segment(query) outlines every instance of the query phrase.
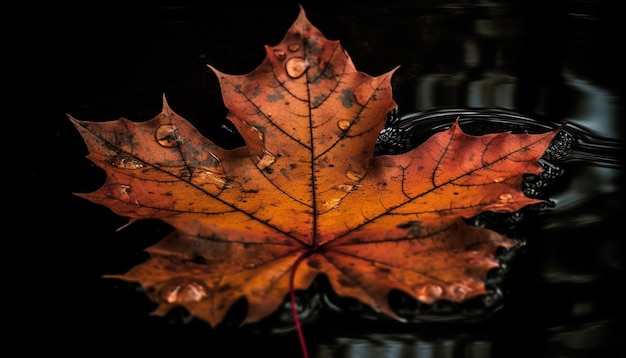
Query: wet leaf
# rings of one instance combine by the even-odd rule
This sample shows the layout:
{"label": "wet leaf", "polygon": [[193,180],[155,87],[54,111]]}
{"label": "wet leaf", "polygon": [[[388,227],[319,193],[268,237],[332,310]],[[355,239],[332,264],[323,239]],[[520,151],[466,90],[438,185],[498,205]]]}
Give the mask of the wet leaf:
{"label": "wet leaf", "polygon": [[124,274],[110,277],[140,283],[158,307],[155,313],[162,314],[179,305],[214,326],[221,322],[233,304],[243,297],[249,303],[244,323],[256,322],[276,311],[290,291],[290,277],[294,269],[293,289],[307,289],[317,275],[326,275],[337,295],[354,298],[391,317],[402,319],[388,306],[388,293],[398,289],[425,303],[441,300],[462,301],[487,293],[485,282],[488,271],[497,266],[496,248],[515,246],[515,241],[487,229],[469,226],[462,220],[486,211],[511,212],[541,201],[522,194],[522,175],[542,172],[537,161],[557,133],[529,134],[496,133],[479,136],[466,135],[457,122],[407,153],[374,157],[374,146],[389,111],[395,107],[390,80],[394,70],[375,77],[358,71],[338,41],[327,40],[302,11],[278,46],[266,46],[266,59],[253,71],[245,75],[229,75],[210,67],[218,77],[229,118],[247,143],[243,148],[224,150],[200,134],[189,122],[174,112],[164,98],[162,113],[147,122],[134,122],[123,118],[112,122],[90,122],[70,118],[88,146],[90,160],[106,171],[106,181],[96,192],[77,194],[132,220],[159,219],[172,225],[176,230],[148,250],[151,258]]}

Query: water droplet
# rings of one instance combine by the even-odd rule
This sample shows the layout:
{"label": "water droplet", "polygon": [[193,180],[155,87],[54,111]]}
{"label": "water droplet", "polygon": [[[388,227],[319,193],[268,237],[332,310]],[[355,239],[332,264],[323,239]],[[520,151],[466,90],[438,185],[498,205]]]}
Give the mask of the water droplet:
{"label": "water droplet", "polygon": [[249,126],[251,132],[255,133],[260,141],[263,141],[264,139],[264,133],[258,128],[252,125]]}
{"label": "water droplet", "polygon": [[208,289],[204,282],[197,280],[185,278],[178,278],[168,281],[161,289],[159,295],[160,299],[168,303],[177,303],[198,302],[204,299],[207,295]]}
{"label": "water droplet", "polygon": [[434,284],[428,283],[421,287],[418,291],[418,297],[422,300],[427,301],[425,302],[430,302],[440,297],[444,290],[441,286]]}
{"label": "water droplet", "polygon": [[180,142],[180,137],[178,133],[177,128],[173,125],[162,125],[156,130],[155,137],[157,141],[161,146],[169,148],[178,146]]}
{"label": "water droplet", "polygon": [[463,300],[469,292],[470,290],[466,285],[460,284],[453,284],[449,289],[449,291],[454,298],[459,300]]}
{"label": "water droplet", "polygon": [[211,153],[213,160],[205,161],[208,165],[203,166],[187,167],[180,170],[178,174],[180,178],[194,183],[199,185],[206,184],[212,184],[221,189],[226,186],[226,177],[220,159]]}
{"label": "water droplet", "polygon": [[257,265],[253,263],[247,263],[243,265],[243,268],[246,269],[254,269]]}
{"label": "water droplet", "polygon": [[300,48],[300,44],[291,44],[288,46],[288,50],[292,52],[294,52],[296,51]]}
{"label": "water droplet", "polygon": [[[200,167],[193,167],[186,171],[186,173],[180,172],[192,177],[191,178],[192,182],[196,184],[200,184],[211,183],[216,185],[219,187],[224,187],[226,180],[225,175],[220,171],[215,171],[215,167],[198,166]],[[183,177],[186,175],[180,175]]]}
{"label": "water droplet", "polygon": [[268,167],[276,161],[276,156],[264,149],[263,151],[263,155],[259,158],[258,162],[256,163],[258,168],[262,170]]}
{"label": "water droplet", "polygon": [[495,179],[494,177],[494,182],[497,183],[503,182],[506,178],[504,177],[496,177]]}
{"label": "water droplet", "polygon": [[353,190],[355,186],[350,184],[340,184],[335,187],[338,189],[347,192],[349,192]]}
{"label": "water droplet", "polygon": [[286,56],[285,52],[279,49],[274,49],[273,51],[275,58],[281,61],[285,59],[286,57]]}
{"label": "water droplet", "polygon": [[341,120],[337,122],[338,127],[342,130],[345,131],[349,129],[352,123],[348,120]]}
{"label": "water droplet", "polygon": [[115,195],[111,191],[108,195],[112,197],[116,197],[116,198],[131,204],[135,204],[137,207],[141,207],[135,196],[132,192],[131,185],[119,184],[120,189],[119,194],[119,196]]}
{"label": "water droplet", "polygon": [[437,285],[428,285],[427,287],[427,291],[433,295],[437,295],[438,296],[442,294],[443,293],[443,289],[441,286]]}
{"label": "water droplet", "polygon": [[499,200],[502,201],[506,202],[510,201],[513,197],[512,194],[508,193],[504,193],[499,196]]}
{"label": "water droplet", "polygon": [[295,78],[301,77],[305,72],[309,65],[307,59],[300,57],[295,57],[290,59],[286,62],[285,67],[287,73],[290,77]]}
{"label": "water droplet", "polygon": [[355,181],[359,181],[363,178],[364,174],[362,174],[352,171],[347,171],[346,173],[346,177],[351,180]]}
{"label": "water droplet", "polygon": [[131,187],[128,185],[121,184],[120,186],[121,190],[120,191],[122,196],[129,196],[132,191]]}
{"label": "water droplet", "polygon": [[324,202],[324,206],[329,209],[335,208],[338,207],[340,202],[341,202],[341,198],[334,198]]}
{"label": "water droplet", "polygon": [[117,155],[111,159],[110,164],[118,168],[125,169],[136,169],[143,168],[144,166],[143,162],[132,156],[125,154]]}

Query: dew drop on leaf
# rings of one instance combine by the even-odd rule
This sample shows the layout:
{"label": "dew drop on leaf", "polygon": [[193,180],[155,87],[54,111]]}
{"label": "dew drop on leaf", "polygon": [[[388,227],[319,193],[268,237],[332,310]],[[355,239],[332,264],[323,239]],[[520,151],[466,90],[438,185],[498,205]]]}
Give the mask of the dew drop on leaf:
{"label": "dew drop on leaf", "polygon": [[262,170],[268,167],[275,162],[276,158],[277,157],[265,149],[263,150],[263,154],[259,159],[257,163],[256,163],[258,168]]}
{"label": "dew drop on leaf", "polygon": [[305,72],[309,65],[307,60],[301,57],[295,57],[290,59],[289,59],[285,65],[286,73],[292,78],[298,78],[302,76]]}
{"label": "dew drop on leaf", "polygon": [[506,179],[503,177],[496,177],[495,179],[494,177],[494,182],[497,183],[503,182]]}
{"label": "dew drop on leaf", "polygon": [[261,142],[262,141],[264,140],[264,133],[258,128],[252,125],[249,126],[251,132],[255,134]]}
{"label": "dew drop on leaf", "polygon": [[510,193],[504,193],[499,196],[499,200],[506,202],[510,201],[513,197]]}
{"label": "dew drop on leaf", "polygon": [[285,52],[282,50],[278,49],[274,49],[273,52],[276,59],[281,60],[279,61],[285,60],[286,56]]}
{"label": "dew drop on leaf", "polygon": [[292,52],[293,52],[297,51],[300,47],[300,45],[298,44],[291,44],[288,46],[288,50]]}
{"label": "dew drop on leaf", "polygon": [[193,183],[198,185],[207,184],[214,184],[219,188],[223,188],[226,183],[226,178],[221,167],[198,166],[199,167],[194,167],[186,168],[180,172],[179,176],[184,179],[190,179]]}
{"label": "dew drop on leaf", "polygon": [[175,147],[179,145],[180,138],[178,134],[177,129],[174,125],[162,125],[156,130],[155,137],[158,143],[162,146],[168,148]]}
{"label": "dew drop on leaf", "polygon": [[443,288],[439,285],[433,284],[426,284],[418,290],[419,292],[419,298],[427,302],[431,301],[440,297],[443,292]]}
{"label": "dew drop on leaf", "polygon": [[355,185],[347,184],[340,184],[336,186],[336,188],[342,191],[349,192],[353,190],[354,186]]}
{"label": "dew drop on leaf", "polygon": [[115,167],[123,169],[139,169],[144,167],[143,162],[129,155],[125,154],[121,154],[115,156],[111,159],[110,164]]}
{"label": "dew drop on leaf", "polygon": [[201,281],[190,279],[174,279],[167,283],[161,288],[159,296],[164,301],[168,303],[177,303],[198,302],[205,298],[208,290],[205,284]]}
{"label": "dew drop on leaf", "polygon": [[455,299],[461,300],[465,299],[466,296],[470,290],[468,287],[462,284],[453,284],[449,289],[450,293],[455,297]]}
{"label": "dew drop on leaf", "polygon": [[342,130],[345,131],[349,129],[351,125],[351,122],[347,120],[341,120],[337,122],[338,127]]}
{"label": "dew drop on leaf", "polygon": [[363,177],[365,175],[352,171],[347,171],[346,173],[346,177],[351,180],[356,181],[360,181]]}
{"label": "dew drop on leaf", "polygon": [[334,198],[324,202],[324,206],[329,209],[331,209],[339,206],[340,201],[341,203],[341,198]]}

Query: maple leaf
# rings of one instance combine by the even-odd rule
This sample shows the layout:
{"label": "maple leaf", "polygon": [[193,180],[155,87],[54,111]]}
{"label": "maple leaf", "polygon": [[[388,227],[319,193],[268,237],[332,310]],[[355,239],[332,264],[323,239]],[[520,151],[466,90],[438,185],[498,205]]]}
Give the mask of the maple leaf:
{"label": "maple leaf", "polygon": [[218,77],[229,118],[246,141],[245,147],[226,151],[201,135],[189,122],[174,112],[164,98],[162,113],[145,123],[123,119],[107,122],[80,121],[68,115],[89,148],[88,158],[107,172],[105,184],[94,192],[77,194],[132,220],[159,219],[174,226],[174,232],[147,250],[151,258],[124,274],[109,276],[141,284],[158,306],[155,313],[163,315],[178,305],[215,327],[238,299],[245,298],[249,305],[243,324],[258,321],[276,311],[290,291],[307,289],[318,275],[326,275],[334,291],[340,296],[354,298],[387,315],[402,320],[387,303],[390,290],[399,290],[426,304],[443,299],[458,302],[488,293],[484,284],[489,270],[498,266],[496,248],[516,246],[515,241],[489,229],[469,226],[462,220],[486,211],[511,212],[542,201],[525,196],[521,190],[523,174],[539,174],[542,170],[537,162],[558,131],[536,134],[498,133],[474,136],[463,133],[458,122],[404,154],[374,156],[374,146],[389,111],[395,108],[390,80],[395,69],[376,77],[358,71],[338,41],[329,40],[307,20],[303,8],[279,45],[266,47],[266,59],[253,71],[245,75],[227,75],[210,66]]}

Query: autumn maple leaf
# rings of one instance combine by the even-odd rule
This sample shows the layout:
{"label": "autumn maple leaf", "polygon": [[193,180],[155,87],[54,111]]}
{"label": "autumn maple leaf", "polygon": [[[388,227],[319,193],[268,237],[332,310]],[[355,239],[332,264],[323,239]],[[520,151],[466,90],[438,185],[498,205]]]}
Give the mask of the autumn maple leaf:
{"label": "autumn maple leaf", "polygon": [[245,297],[249,306],[243,323],[255,322],[275,312],[290,291],[307,289],[318,275],[326,275],[334,291],[340,296],[354,298],[385,314],[402,320],[387,303],[390,290],[399,290],[427,304],[442,299],[460,302],[487,293],[485,282],[489,270],[498,266],[496,247],[513,247],[516,242],[494,231],[468,225],[462,220],[486,211],[513,212],[542,200],[526,197],[521,190],[523,175],[542,172],[537,162],[557,132],[538,134],[501,133],[472,136],[464,133],[457,122],[414,149],[403,154],[374,156],[375,142],[394,103],[390,81],[394,69],[376,78],[358,71],[338,41],[330,41],[309,22],[303,9],[281,42],[274,47],[266,46],[266,59],[253,72],[239,76],[225,74],[211,67],[218,76],[229,119],[244,138],[247,146],[229,151],[217,146],[171,109],[164,97],[163,111],[151,120],[139,123],[123,119],[100,123],[71,119],[88,146],[90,159],[106,171],[107,179],[99,190],[79,195],[134,220],[155,218],[171,224],[176,230],[148,250],[150,259],[116,278],[140,283],[158,306],[156,313],[162,314],[179,305],[213,326],[222,321],[234,302]]}

